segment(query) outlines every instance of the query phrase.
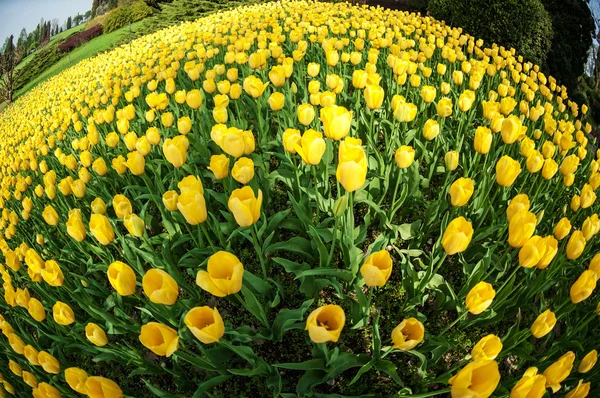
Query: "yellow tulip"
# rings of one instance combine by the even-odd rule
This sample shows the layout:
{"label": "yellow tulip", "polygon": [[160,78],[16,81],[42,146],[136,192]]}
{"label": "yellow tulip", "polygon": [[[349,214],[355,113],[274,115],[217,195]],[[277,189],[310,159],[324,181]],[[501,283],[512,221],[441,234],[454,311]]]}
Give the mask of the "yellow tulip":
{"label": "yellow tulip", "polygon": [[29,372],[25,371],[23,371],[22,374],[23,381],[28,385],[33,388],[37,388],[38,384],[38,380],[37,379],[34,375]]}
{"label": "yellow tulip", "polygon": [[330,304],[318,308],[311,312],[307,319],[305,328],[308,332],[311,340],[316,343],[337,342],[345,323],[346,318],[343,310],[340,306]]}
{"label": "yellow tulip", "polygon": [[393,265],[391,256],[387,250],[381,250],[371,254],[364,262],[360,269],[361,274],[365,280],[365,284],[370,287],[376,286],[380,287],[385,285],[391,274]]}
{"label": "yellow tulip", "polygon": [[447,254],[451,255],[465,251],[471,241],[473,234],[472,224],[463,217],[456,218],[449,223],[444,232],[442,239],[442,245]]}
{"label": "yellow tulip", "polygon": [[44,269],[41,272],[42,277],[47,284],[54,287],[62,286],[64,281],[64,277],[61,268],[55,260],[46,260]]}
{"label": "yellow tulip", "polygon": [[598,277],[595,271],[591,270],[585,270],[575,282],[571,287],[570,292],[571,301],[576,304],[588,298],[593,292],[596,286],[596,282]]}
{"label": "yellow tulip", "polygon": [[473,348],[471,352],[471,356],[473,361],[482,360],[492,360],[496,358],[502,349],[503,345],[499,337],[493,334],[489,334],[481,339],[479,341]]}
{"label": "yellow tulip", "polygon": [[309,129],[302,136],[299,144],[295,144],[294,148],[301,157],[304,162],[311,165],[315,165],[319,164],[326,149],[326,143],[322,137],[322,133]]}
{"label": "yellow tulip", "polygon": [[32,318],[38,322],[42,322],[44,320],[46,316],[44,308],[42,304],[39,300],[35,298],[31,298],[28,303],[28,312],[32,317]]}
{"label": "yellow tulip", "polygon": [[257,98],[261,96],[269,83],[263,83],[261,79],[260,79],[255,76],[251,75],[244,79],[243,83],[243,87],[244,91],[254,98]]}
{"label": "yellow tulip", "polygon": [[105,214],[106,212],[106,205],[104,201],[100,198],[97,198],[92,201],[91,205],[92,213],[95,214]]}
{"label": "yellow tulip", "polygon": [[189,146],[189,141],[187,137],[183,135],[179,135],[172,139],[168,139],[164,142],[162,147],[164,155],[168,162],[172,164],[176,168],[181,168],[186,161],[187,150]]}
{"label": "yellow tulip", "polygon": [[583,383],[583,380],[580,379],[577,385],[575,388],[568,392],[565,396],[565,398],[586,398],[590,392],[591,382]]}
{"label": "yellow tulip", "polygon": [[508,187],[512,185],[515,181],[521,171],[521,167],[519,162],[513,159],[509,155],[505,155],[496,163],[496,182],[500,185],[504,187]]}
{"label": "yellow tulip", "polygon": [[[35,394],[38,393],[40,398],[61,398],[61,393],[55,388],[49,384],[44,382],[38,383],[37,390],[33,390],[33,396],[37,398]],[[7,391],[10,391],[7,387],[7,383],[5,381],[4,386]]]}
{"label": "yellow tulip", "polygon": [[60,374],[60,365],[58,361],[55,357],[44,351],[40,351],[38,355],[38,361],[40,365],[41,365],[45,372],[53,374]]}
{"label": "yellow tulip", "polygon": [[538,315],[538,316],[532,325],[530,329],[534,337],[540,338],[548,334],[554,327],[556,323],[556,316],[551,310],[547,309],[547,310]]}
{"label": "yellow tulip", "polygon": [[197,177],[193,175],[188,175],[181,180],[177,185],[180,190],[182,194],[188,191],[201,192],[199,193],[204,194],[204,189],[201,180]]}
{"label": "yellow tulip", "polygon": [[[190,118],[186,116],[184,116],[177,119],[177,128],[179,133],[183,135],[187,135],[191,130],[192,126],[192,123]],[[152,145],[156,145],[159,143],[154,140],[150,142],[154,144]]]}
{"label": "yellow tulip", "polygon": [[353,192],[362,186],[365,181],[368,168],[368,163],[366,155],[361,145],[361,140],[347,137],[340,145],[338,157],[339,161],[336,173],[336,178],[347,192]]}
{"label": "yellow tulip", "polygon": [[[18,354],[24,354],[25,345],[21,338],[15,334],[13,333],[8,333],[7,336],[9,345],[14,352]],[[4,323],[7,324],[6,320]]]}
{"label": "yellow tulip", "polygon": [[365,88],[363,92],[365,102],[368,108],[372,110],[378,109],[382,106],[385,95],[385,90],[381,86],[373,84],[368,84]]}
{"label": "yellow tulip", "polygon": [[236,256],[230,253],[223,251],[219,251],[211,256],[208,261],[207,271],[198,271],[196,282],[202,289],[218,297],[224,297],[230,294],[234,294],[240,291],[242,287],[242,280],[244,272],[244,268],[242,264]]}
{"label": "yellow tulip", "polygon": [[204,195],[199,190],[189,189],[182,192],[177,199],[177,208],[185,218],[186,222],[192,225],[197,225],[203,223],[207,218],[207,213]]}
{"label": "yellow tulip", "polygon": [[130,295],[135,293],[136,285],[136,276],[132,268],[128,265],[120,261],[115,261],[108,266],[107,275],[111,286],[122,296]]}
{"label": "yellow tulip", "polygon": [[269,96],[268,101],[267,101],[271,110],[276,111],[283,109],[285,101],[285,98],[284,94],[278,92],[274,92]]}
{"label": "yellow tulip", "polygon": [[447,382],[451,385],[451,393],[452,397],[472,397],[485,398],[491,396],[500,381],[500,375],[497,362],[493,360],[477,360],[469,363]]}
{"label": "yellow tulip", "polygon": [[284,67],[280,65],[277,65],[272,67],[268,74],[269,79],[274,86],[277,87],[281,87],[284,85],[286,78],[285,74]]}
{"label": "yellow tulip", "polygon": [[402,322],[393,329],[392,334],[393,347],[405,351],[411,350],[423,341],[425,330],[423,324],[415,318],[411,317],[402,321]]}
{"label": "yellow tulip", "polygon": [[38,357],[39,353],[39,351],[34,348],[34,347],[30,345],[26,345],[24,348],[23,354],[31,364],[35,366],[39,365]]}
{"label": "yellow tulip", "polygon": [[475,95],[474,91],[469,90],[465,90],[459,97],[458,104],[459,109],[463,112],[466,112],[471,109],[472,106],[475,100]]}
{"label": "yellow tulip", "polygon": [[9,368],[16,376],[21,377],[22,377],[22,369],[20,365],[11,359],[9,361]]}
{"label": "yellow tulip", "polygon": [[85,330],[85,334],[87,339],[93,344],[100,347],[105,346],[108,342],[106,334],[101,327],[94,323],[91,322],[86,325]]}
{"label": "yellow tulip", "polygon": [[85,227],[82,220],[81,211],[78,209],[73,209],[68,212],[68,219],[66,223],[67,233],[74,239],[79,242],[81,242],[85,239],[86,233]]}
{"label": "yellow tulip", "polygon": [[545,240],[540,236],[533,236],[520,248],[519,253],[519,264],[525,268],[531,268],[537,265],[545,254],[546,247],[545,246]]}
{"label": "yellow tulip", "polygon": [[74,367],[65,369],[64,374],[65,378],[70,388],[77,392],[81,394],[87,395],[86,391],[85,384],[88,378],[87,374],[84,370]]}
{"label": "yellow tulip", "polygon": [[247,184],[254,176],[254,165],[253,161],[249,158],[245,157],[241,157],[235,162],[231,173],[233,178],[237,181],[242,184]]}
{"label": "yellow tulip", "polygon": [[566,252],[568,260],[574,260],[580,257],[584,250],[586,245],[586,241],[582,231],[578,230],[573,233],[569,239],[566,248]]}
{"label": "yellow tulip", "polygon": [[439,123],[436,121],[432,119],[428,119],[425,123],[423,127],[423,134],[424,138],[428,141],[430,141],[437,137],[439,135],[440,131]]}
{"label": "yellow tulip", "polygon": [[44,220],[48,225],[55,226],[58,224],[59,218],[58,214],[54,208],[50,205],[47,205],[44,209],[42,215],[44,219]]}
{"label": "yellow tulip", "polygon": [[106,174],[108,170],[107,169],[106,163],[104,159],[102,158],[97,158],[92,164],[92,170],[100,176],[102,176]]}
{"label": "yellow tulip", "polygon": [[432,86],[427,86],[427,85],[422,87],[421,91],[421,95],[425,103],[430,103],[434,101],[435,100],[436,92],[436,88]]}
{"label": "yellow tulip", "polygon": [[518,194],[511,200],[507,208],[506,214],[509,222],[510,222],[513,216],[522,210],[529,210],[530,206],[530,202],[528,196],[525,194]]}
{"label": "yellow tulip", "polygon": [[572,227],[570,222],[568,218],[564,217],[556,224],[556,225],[554,229],[554,235],[556,239],[561,240],[565,238],[570,232]]}
{"label": "yellow tulip", "polygon": [[558,359],[558,360],[548,367],[543,373],[546,378],[546,387],[550,387],[555,394],[561,387],[560,383],[566,379],[569,375],[573,366],[573,363],[575,359],[575,354],[571,351],[569,351]]}
{"label": "yellow tulip", "polygon": [[97,376],[91,376],[86,379],[84,387],[86,392],[85,392],[89,398],[122,398],[123,396],[122,390],[120,388],[115,382],[109,379],[103,377]]}
{"label": "yellow tulip", "polygon": [[144,222],[138,215],[134,214],[130,214],[124,217],[124,224],[128,232],[133,236],[142,238],[145,226]]}
{"label": "yellow tulip", "polygon": [[501,133],[504,144],[511,144],[518,140],[518,139],[521,134],[521,127],[522,127],[520,119],[515,115],[510,115],[502,121]]}
{"label": "yellow tulip", "polygon": [[186,97],[185,101],[188,106],[193,109],[197,109],[202,105],[203,99],[202,101],[202,96],[199,90],[195,89],[186,93]]}
{"label": "yellow tulip", "polygon": [[299,130],[289,128],[284,131],[282,136],[282,140],[284,147],[285,151],[291,154],[295,154],[296,152],[295,145],[301,145],[301,135]]}
{"label": "yellow tulip", "polygon": [[593,205],[596,199],[596,195],[593,188],[590,184],[585,184],[582,190],[581,189],[580,200],[580,205],[582,209],[588,208],[589,207]]}
{"label": "yellow tulip", "polygon": [[452,150],[446,153],[444,158],[445,164],[446,169],[449,171],[453,171],[458,167],[459,161],[459,152]]}
{"label": "yellow tulip", "polygon": [[598,355],[597,350],[594,349],[584,356],[584,357],[581,361],[578,367],[578,372],[581,373],[586,373],[590,371],[595,365],[598,359]]}
{"label": "yellow tulip", "polygon": [[527,157],[526,164],[527,170],[531,173],[535,173],[541,170],[545,163],[544,159],[542,155],[539,151],[535,150],[530,153],[531,154]]}
{"label": "yellow tulip", "polygon": [[132,174],[138,176],[143,174],[145,170],[145,162],[144,158],[142,154],[136,151],[132,152],[129,152],[127,155],[126,167],[130,170]]}
{"label": "yellow tulip", "polygon": [[230,162],[228,157],[222,154],[220,155],[212,155],[210,161],[210,166],[207,168],[212,171],[216,179],[220,180],[226,177],[229,173],[229,164]]}
{"label": "yellow tulip", "polygon": [[512,216],[509,223],[509,233],[508,242],[512,247],[519,248],[523,246],[533,235],[537,223],[537,219],[535,215],[527,210],[521,210]]}
{"label": "yellow tulip", "polygon": [[298,106],[297,110],[297,114],[298,120],[302,125],[307,126],[311,124],[314,119],[315,115],[315,111],[312,105],[308,104],[302,104]]}
{"label": "yellow tulip", "polygon": [[478,126],[475,132],[474,143],[474,148],[478,153],[483,154],[487,154],[490,150],[493,139],[492,131],[488,128],[483,126]]}
{"label": "yellow tulip", "polygon": [[542,175],[544,179],[548,180],[552,178],[556,173],[558,170],[558,164],[552,159],[550,158],[545,160],[542,170]]}
{"label": "yellow tulip", "polygon": [[472,195],[474,191],[474,184],[472,179],[463,177],[458,179],[450,186],[449,191],[450,196],[452,205],[459,207],[464,206],[468,202]]}
{"label": "yellow tulip", "polygon": [[320,66],[319,64],[314,62],[310,62],[307,66],[307,74],[312,77],[316,77],[319,74],[320,70]]}
{"label": "yellow tulip", "polygon": [[108,218],[103,215],[99,214],[92,214],[90,220],[89,226],[91,234],[103,245],[107,245],[111,243],[114,239],[114,232]]}
{"label": "yellow tulip", "polygon": [[143,345],[157,355],[169,357],[178,349],[179,336],[177,335],[177,331],[163,324],[155,322],[149,322],[141,327],[139,339],[142,344]]}
{"label": "yellow tulip", "polygon": [[345,137],[349,133],[352,120],[352,112],[349,112],[346,108],[335,105],[324,106],[320,111],[320,119],[323,124],[323,128],[325,136],[335,140],[339,140]]}
{"label": "yellow tulip", "polygon": [[466,297],[465,302],[467,310],[472,314],[477,315],[481,313],[487,309],[491,304],[494,298],[496,293],[491,284],[482,281],[475,285],[469,292]]}
{"label": "yellow tulip", "polygon": [[575,173],[579,165],[580,161],[579,157],[576,156],[578,155],[573,154],[572,155],[566,156],[563,160],[560,166],[560,171],[563,176]]}
{"label": "yellow tulip", "polygon": [[556,255],[558,251],[558,241],[552,236],[546,236],[544,239],[545,250],[543,255],[539,262],[535,265],[539,269],[545,269],[550,263]]}
{"label": "yellow tulip", "polygon": [[453,108],[452,101],[449,97],[443,97],[438,101],[437,106],[437,112],[438,116],[444,118],[448,117],[452,115]]}
{"label": "yellow tulip", "polygon": [[62,302],[57,301],[53,307],[53,317],[56,323],[65,326],[72,324],[75,320],[75,317],[73,311],[70,306]]}
{"label": "yellow tulip", "polygon": [[122,219],[133,212],[131,203],[128,198],[121,194],[114,195],[113,202],[112,202],[115,213],[118,218]]}
{"label": "yellow tulip", "polygon": [[216,308],[211,309],[211,308],[207,306],[193,308],[185,315],[184,322],[196,338],[205,344],[211,344],[220,340],[226,330],[221,316],[219,312]]}
{"label": "yellow tulip", "polygon": [[404,146],[399,147],[395,153],[395,159],[397,166],[401,169],[405,169],[409,167],[413,163],[415,155],[415,152],[412,146],[408,146],[404,145]]}
{"label": "yellow tulip", "polygon": [[526,370],[523,376],[511,391],[510,398],[542,398],[546,391],[546,376],[537,373],[538,369],[534,367],[531,367]]}
{"label": "yellow tulip", "polygon": [[173,211],[177,210],[177,206],[178,198],[179,196],[177,192],[173,190],[165,192],[162,196],[162,201],[164,205],[167,210],[172,211]]}
{"label": "yellow tulip", "polygon": [[172,305],[176,302],[179,292],[179,288],[177,282],[169,274],[162,270],[154,268],[152,268],[143,276],[142,283],[143,291],[150,300],[152,302],[157,304]]}

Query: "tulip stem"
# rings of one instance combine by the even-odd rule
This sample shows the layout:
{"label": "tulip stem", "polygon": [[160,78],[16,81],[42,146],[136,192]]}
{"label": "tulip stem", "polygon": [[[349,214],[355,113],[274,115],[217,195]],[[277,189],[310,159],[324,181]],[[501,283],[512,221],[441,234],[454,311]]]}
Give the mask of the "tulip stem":
{"label": "tulip stem", "polygon": [[439,390],[438,390],[426,393],[413,395],[400,395],[400,397],[413,398],[424,398],[438,396],[442,395],[451,391],[450,387],[445,389]]}
{"label": "tulip stem", "polygon": [[458,317],[440,333],[439,332],[438,337],[440,337],[442,336],[458,323],[460,321],[466,317],[469,312],[466,310]]}
{"label": "tulip stem", "polygon": [[397,193],[400,183],[400,182],[403,178],[404,174],[403,173],[403,169],[399,169],[394,190],[392,203],[388,217],[390,222],[392,221],[391,219],[396,211],[395,208]]}
{"label": "tulip stem", "polygon": [[217,251],[214,245],[212,240],[209,235],[205,225],[203,224],[205,223],[201,223],[200,226],[201,229],[209,243],[213,251],[214,252],[216,253]]}
{"label": "tulip stem", "polygon": [[263,276],[266,280],[267,276],[267,272],[263,254],[262,251],[257,235],[256,230],[256,224],[255,224],[250,228],[253,240],[253,243],[259,257],[260,262]]}
{"label": "tulip stem", "polygon": [[319,193],[317,185],[318,179],[317,181],[316,168],[312,166],[313,180],[314,178],[315,196],[317,205],[316,206],[316,223],[318,224],[319,219],[320,215],[320,206]]}
{"label": "tulip stem", "polygon": [[328,266],[330,265],[332,261],[337,239],[337,236],[339,224],[339,217],[336,216],[335,219],[331,246],[328,259]]}

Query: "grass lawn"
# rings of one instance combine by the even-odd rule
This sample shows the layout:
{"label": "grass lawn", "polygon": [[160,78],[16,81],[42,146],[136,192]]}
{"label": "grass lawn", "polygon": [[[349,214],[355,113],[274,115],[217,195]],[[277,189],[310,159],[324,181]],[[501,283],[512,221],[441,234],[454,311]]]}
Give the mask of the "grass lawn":
{"label": "grass lawn", "polygon": [[[14,99],[18,98],[38,84],[54,76],[64,70],[72,66],[85,59],[93,56],[112,47],[114,43],[118,42],[129,35],[129,25],[118,30],[98,37],[93,39],[70,52],[66,56],[39,75],[14,94]],[[142,21],[131,24],[132,29]]]}

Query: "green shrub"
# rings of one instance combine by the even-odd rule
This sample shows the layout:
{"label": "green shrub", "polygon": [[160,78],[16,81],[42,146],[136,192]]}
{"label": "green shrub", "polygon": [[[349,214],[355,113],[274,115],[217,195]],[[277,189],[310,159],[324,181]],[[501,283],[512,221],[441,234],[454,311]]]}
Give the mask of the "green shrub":
{"label": "green shrub", "polygon": [[514,48],[527,60],[539,64],[544,65],[551,46],[553,36],[552,21],[550,16],[540,0],[430,0],[428,7],[430,14],[435,18],[444,20],[449,25],[462,27],[464,31],[476,37],[484,39],[489,45],[493,42],[508,48]]}
{"label": "green shrub", "polygon": [[53,42],[43,48],[38,50],[24,68],[20,69],[15,84],[15,91],[23,87],[36,76],[40,74],[60,60],[63,56],[58,50],[58,42]]}
{"label": "green shrub", "polygon": [[154,11],[142,1],[137,1],[129,6],[123,6],[116,9],[108,15],[104,22],[104,28],[106,34],[117,30],[129,23],[141,20],[151,15]]}

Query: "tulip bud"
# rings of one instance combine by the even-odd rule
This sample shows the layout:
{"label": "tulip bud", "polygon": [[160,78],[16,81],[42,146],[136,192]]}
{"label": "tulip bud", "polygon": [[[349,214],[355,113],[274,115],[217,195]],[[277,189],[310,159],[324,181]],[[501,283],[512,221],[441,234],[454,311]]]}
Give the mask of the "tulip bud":
{"label": "tulip bud", "polygon": [[584,250],[586,245],[586,241],[582,231],[578,230],[573,233],[570,238],[567,244],[566,248],[567,258],[571,260],[575,260],[580,257]]}
{"label": "tulip bud", "polygon": [[[229,173],[229,163],[230,163],[229,159],[226,155],[223,154],[219,155],[211,155],[210,165],[208,169],[212,171],[216,179],[220,180],[226,177]],[[164,202],[164,195],[163,200]]]}
{"label": "tulip bud", "polygon": [[130,214],[124,217],[124,224],[126,228],[130,234],[136,237],[142,237],[143,235],[145,225],[143,220],[135,214]]}
{"label": "tulip bud", "polygon": [[560,383],[566,379],[569,375],[573,366],[573,363],[575,359],[575,355],[571,350],[561,357],[555,362],[546,369],[543,374],[546,378],[546,388],[550,387],[554,393],[558,391],[561,387]]}
{"label": "tulip bud", "polygon": [[542,313],[538,316],[534,322],[531,327],[531,331],[534,337],[540,338],[548,334],[552,330],[556,323],[556,317],[554,313],[548,309]]}
{"label": "tulip bud", "polygon": [[136,276],[132,268],[123,262],[115,261],[108,266],[107,275],[111,286],[122,296],[130,295],[135,293],[136,283]]}
{"label": "tulip bud", "polygon": [[496,293],[491,284],[482,281],[475,285],[469,292],[465,300],[466,307],[468,311],[472,314],[477,315],[481,313],[487,309],[491,304],[494,298]]}
{"label": "tulip bud", "polygon": [[449,193],[451,197],[451,202],[453,206],[459,207],[464,206],[468,202],[472,195],[474,191],[474,184],[472,179],[462,177],[458,179],[450,186]]}
{"label": "tulip bud", "polygon": [[96,324],[91,322],[86,325],[85,330],[85,334],[87,339],[93,344],[99,347],[105,346],[108,342],[106,334],[102,328]]}
{"label": "tulip bud", "polygon": [[487,154],[490,150],[493,139],[492,131],[488,128],[483,126],[478,126],[475,132],[474,144],[474,148],[478,153],[483,154]]}
{"label": "tulip bud", "polygon": [[497,362],[493,360],[477,360],[469,363],[447,382],[451,385],[451,395],[454,397],[464,396],[483,397],[488,397],[492,395],[500,380],[500,375]]}
{"label": "tulip bud", "polygon": [[493,334],[489,334],[481,339],[479,341],[473,348],[471,352],[471,356],[473,361],[484,360],[492,360],[496,358],[502,349],[503,345],[499,337]]}
{"label": "tulip bud", "polygon": [[448,151],[445,155],[444,159],[445,163],[445,166],[448,171],[453,171],[458,167],[459,159],[459,152],[452,150],[453,151]]}
{"label": "tulip bud", "polygon": [[592,270],[585,270],[575,282],[571,287],[570,292],[571,301],[576,304],[588,298],[593,292],[596,286],[596,282],[598,277],[596,273]]}
{"label": "tulip bud", "polygon": [[367,85],[363,92],[365,101],[368,108],[372,110],[378,109],[382,106],[385,95],[385,91],[382,87],[378,85],[371,84]]}
{"label": "tulip bud", "polygon": [[590,371],[595,365],[597,361],[598,357],[598,355],[597,350],[593,350],[584,356],[584,357],[581,361],[578,367],[578,372],[581,373],[586,373]]}

